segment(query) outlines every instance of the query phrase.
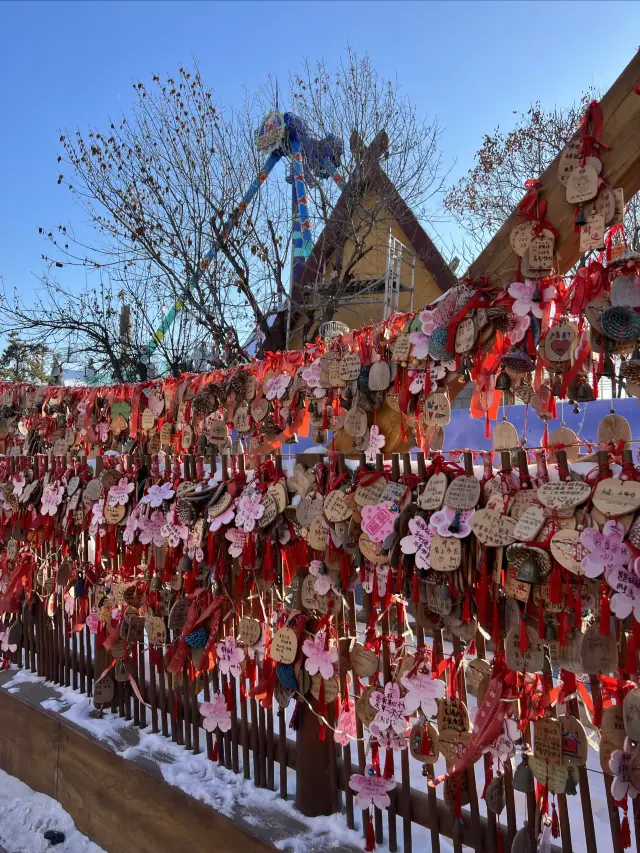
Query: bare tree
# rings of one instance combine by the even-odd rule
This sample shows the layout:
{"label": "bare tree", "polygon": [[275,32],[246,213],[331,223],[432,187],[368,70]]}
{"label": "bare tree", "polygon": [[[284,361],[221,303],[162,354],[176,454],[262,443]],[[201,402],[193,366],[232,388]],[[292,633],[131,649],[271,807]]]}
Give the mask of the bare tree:
{"label": "bare tree", "polygon": [[[50,245],[43,257],[48,267],[33,305],[6,292],[0,308],[0,331],[16,330],[31,339],[69,348],[79,357],[91,357],[115,378],[141,376],[149,371],[143,343],[154,336],[164,312],[179,308],[175,325],[166,331],[158,349],[166,370],[175,372],[190,361],[190,353],[207,339],[212,364],[228,364],[248,359],[247,341],[259,337],[265,350],[282,346],[282,325],[273,322],[290,304],[290,248],[292,232],[292,201],[287,169],[275,170],[250,199],[244,196],[265,165],[254,135],[262,117],[275,106],[271,88],[249,96],[233,111],[218,106],[198,73],[181,68],[176,76],[135,83],[131,110],[102,130],[61,132],[58,183],[68,187],[89,225],[79,230],[60,224],[54,229],[40,229]],[[316,237],[331,219],[333,233],[323,234],[340,248],[333,284],[333,305],[347,293],[357,264],[373,247],[378,228],[391,219],[390,206],[399,192],[418,215],[426,215],[429,201],[442,185],[437,122],[423,122],[395,83],[381,80],[369,61],[349,51],[334,74],[323,64],[305,63],[301,74],[292,76],[289,109],[303,121],[298,126],[307,143],[304,149],[310,212]],[[320,178],[314,159],[318,143],[331,135],[345,154],[340,166],[345,194],[337,184]],[[119,337],[119,314],[122,303],[131,307],[135,340],[123,345]],[[302,307],[329,292],[325,281],[293,294],[294,307]],[[76,294],[69,268],[83,271],[87,284]]]}
{"label": "bare tree", "polygon": [[[493,133],[485,136],[482,145],[475,155],[475,165],[461,178],[447,189],[444,199],[444,207],[460,228],[463,235],[462,242],[456,248],[468,265],[487,244],[524,196],[526,179],[539,177],[575,133],[589,103],[597,94],[592,88],[583,93],[579,101],[566,108],[544,108],[539,101],[531,105],[525,112],[515,111],[516,121],[512,131],[504,132],[498,126]],[[625,225],[628,240],[634,248],[640,248],[640,212],[636,196],[627,205]]]}

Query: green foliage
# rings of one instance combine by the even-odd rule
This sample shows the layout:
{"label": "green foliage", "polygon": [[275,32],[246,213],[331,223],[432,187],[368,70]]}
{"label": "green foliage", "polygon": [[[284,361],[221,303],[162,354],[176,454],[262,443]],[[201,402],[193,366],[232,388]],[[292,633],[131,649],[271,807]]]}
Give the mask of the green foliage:
{"label": "green foliage", "polygon": [[42,344],[23,340],[14,332],[9,334],[9,340],[4,350],[0,355],[0,378],[5,381],[24,382],[39,384],[47,384],[51,382],[52,378],[47,366],[50,361],[48,348]]}

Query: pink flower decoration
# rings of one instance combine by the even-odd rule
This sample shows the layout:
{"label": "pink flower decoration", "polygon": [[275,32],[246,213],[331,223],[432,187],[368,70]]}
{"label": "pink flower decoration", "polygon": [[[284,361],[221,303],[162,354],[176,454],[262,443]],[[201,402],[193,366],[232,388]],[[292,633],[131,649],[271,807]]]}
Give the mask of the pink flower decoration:
{"label": "pink flower decoration", "polygon": [[311,388],[317,388],[320,382],[321,368],[320,358],[318,358],[302,372],[302,376],[307,385]]}
{"label": "pink flower decoration", "polygon": [[618,801],[622,800],[627,794],[635,799],[639,792],[632,783],[629,776],[628,766],[633,754],[630,742],[626,737],[622,750],[616,750],[612,752],[609,764],[610,771],[614,776],[611,786],[611,793],[613,798]]}
{"label": "pink flower decoration", "polygon": [[227,706],[226,699],[222,693],[215,693],[212,697],[212,701],[200,704],[200,712],[204,718],[203,725],[204,730],[208,732],[212,732],[218,729],[222,732],[226,732],[230,730],[231,726],[231,714]]}
{"label": "pink flower decoration", "polygon": [[139,521],[139,540],[141,544],[153,544],[157,546],[164,546],[164,537],[163,530],[165,522],[165,515],[161,511],[155,510],[149,519],[142,515]]}
{"label": "pink flower decoration", "polygon": [[108,505],[112,507],[120,505],[125,505],[128,503],[130,494],[134,491],[135,483],[129,483],[126,477],[120,479],[118,484],[113,486],[109,489],[108,500]]}
{"label": "pink flower decoration", "polygon": [[66,593],[64,597],[64,607],[65,611],[68,616],[73,616],[75,611],[75,598],[68,593]]}
{"label": "pink flower decoration", "polygon": [[398,516],[398,508],[386,502],[375,505],[367,505],[362,508],[361,514],[362,518],[361,523],[361,528],[370,538],[373,542],[383,542],[389,534],[393,532],[395,520]]}
{"label": "pink flower decoration", "polygon": [[384,692],[378,691],[372,691],[369,702],[376,711],[374,722],[379,731],[384,731],[390,727],[399,734],[403,734],[406,728],[404,700],[401,698],[399,685],[394,682],[388,682],[384,688]]}
{"label": "pink flower decoration", "polygon": [[162,536],[166,539],[169,546],[174,548],[178,546],[181,540],[186,542],[188,538],[189,532],[187,525],[180,521],[171,521],[167,519],[161,530]]}
{"label": "pink flower decoration", "polygon": [[233,507],[229,507],[225,512],[210,520],[209,530],[216,533],[223,525],[229,524],[234,520],[235,514]]}
{"label": "pink flower decoration", "polygon": [[97,612],[93,609],[88,615],[85,621],[85,625],[89,628],[91,634],[97,634],[99,630],[99,626],[100,624]]}
{"label": "pink flower decoration", "polygon": [[374,722],[369,727],[370,733],[377,739],[378,743],[381,748],[387,748],[395,750],[402,750],[408,748],[411,729],[410,724],[405,720],[406,727],[404,732],[400,734],[389,728],[384,731],[380,731]]}
{"label": "pink flower decoration", "polygon": [[418,671],[414,674],[408,673],[403,676],[401,681],[407,692],[404,698],[404,713],[409,716],[420,708],[427,717],[434,716],[437,712],[437,699],[443,698],[445,691],[444,682],[439,679],[433,679],[430,671]]}
{"label": "pink flower decoration", "polygon": [[261,495],[252,487],[244,491],[238,501],[235,520],[238,527],[248,533],[254,530],[257,521],[261,518],[264,513],[264,507],[261,502]]}
{"label": "pink flower decoration", "polygon": [[437,328],[442,325],[443,319],[438,308],[434,308],[432,309],[425,309],[420,314],[420,319],[422,328],[422,332],[426,337],[430,337],[435,330]]}
{"label": "pink flower decoration", "polygon": [[516,344],[523,341],[530,324],[530,318],[528,315],[520,316],[516,315],[516,319],[514,327],[509,334],[509,337],[512,344]]}
{"label": "pink flower decoration", "polygon": [[610,567],[605,569],[605,578],[607,583],[615,592],[610,603],[612,613],[619,619],[624,619],[633,611],[635,620],[640,622],[640,558],[636,558],[632,570],[619,566]]}
{"label": "pink flower decoration", "polygon": [[369,442],[366,451],[366,458],[368,462],[375,462],[377,453],[379,453],[384,446],[386,441],[384,434],[381,434],[378,426],[375,424],[371,426],[369,433]]}
{"label": "pink flower decoration", "polygon": [[316,579],[314,583],[314,591],[320,595],[326,595],[332,588],[336,593],[338,591],[335,586],[331,575],[324,567],[323,561],[319,560],[311,560],[309,567],[309,571]]}
{"label": "pink flower decoration", "polygon": [[505,718],[503,722],[502,731],[483,751],[483,753],[489,753],[499,760],[505,762],[513,752],[517,743],[520,743],[522,739],[516,719],[510,718]]}
{"label": "pink flower decoration", "polygon": [[103,512],[104,510],[105,501],[103,497],[101,499],[95,502],[92,507],[92,513],[91,526],[96,527],[105,521]]}
{"label": "pink flower decoration", "polygon": [[334,665],[338,659],[338,648],[334,645],[330,645],[325,650],[325,638],[326,632],[322,631],[317,633],[313,639],[306,639],[303,644],[302,650],[306,656],[305,665],[305,669],[311,676],[320,673],[323,679],[328,679],[332,677],[334,673]]}
{"label": "pink flower decoration", "polygon": [[410,531],[410,535],[403,537],[400,541],[401,551],[406,554],[415,554],[415,558],[416,566],[425,570],[429,568],[429,560],[431,543],[434,535],[426,521],[421,516],[417,516],[409,520],[408,526]]}
{"label": "pink flower decoration", "polygon": [[164,401],[163,396],[157,393],[151,393],[148,398],[148,407],[156,418],[160,417],[164,409]]}
{"label": "pink flower decoration", "polygon": [[174,497],[175,493],[170,482],[166,482],[158,485],[153,485],[149,487],[146,493],[142,498],[140,502],[143,504],[147,504],[154,508],[160,507],[164,501],[169,500]]}
{"label": "pink flower decoration", "polygon": [[267,641],[270,640],[270,631],[269,626],[265,623],[262,627],[261,635],[257,643],[247,648],[247,655],[250,660],[256,660],[259,662],[263,662],[266,652]]}
{"label": "pink flower decoration", "polygon": [[20,497],[24,489],[26,483],[24,474],[20,473],[12,476],[13,487],[13,491],[16,497]]}
{"label": "pink flower decoration", "polygon": [[624,567],[629,563],[629,554],[627,546],[623,541],[625,533],[623,523],[613,520],[608,520],[604,526],[602,533],[593,528],[585,528],[580,535],[580,543],[589,553],[582,557],[581,566],[585,575],[590,578],[596,578],[606,569]]}
{"label": "pink flower decoration", "polygon": [[64,494],[64,489],[62,486],[48,485],[44,487],[41,503],[41,515],[52,517],[56,515]]}
{"label": "pink flower decoration", "polygon": [[381,809],[386,808],[391,804],[388,792],[395,788],[395,778],[386,779],[377,772],[373,765],[367,764],[364,775],[354,774],[350,777],[349,787],[358,794],[354,799],[354,805],[360,809],[366,809],[373,805]]}
{"label": "pink flower decoration", "polygon": [[219,669],[222,674],[230,674],[236,678],[240,676],[241,672],[241,665],[244,659],[244,650],[237,646],[235,638],[231,636],[227,636],[221,642],[217,644],[216,651],[219,661],[218,665]]}
{"label": "pink flower decoration", "polygon": [[446,506],[441,510],[436,512],[431,516],[429,524],[430,528],[445,538],[453,537],[458,538],[465,538],[471,534],[470,520],[474,513],[474,510],[457,510]]}
{"label": "pink flower decoration", "polygon": [[231,528],[225,532],[225,538],[231,543],[228,550],[230,555],[235,558],[239,557],[242,553],[248,535],[243,531],[239,530],[236,528]]}
{"label": "pink flower decoration", "polygon": [[285,394],[288,387],[291,381],[291,375],[283,373],[270,377],[266,382],[266,391],[265,395],[268,400],[272,400],[275,398],[281,399]]}
{"label": "pink flower decoration", "polygon": [[426,370],[417,370],[411,371],[410,369],[409,374],[411,381],[409,388],[409,391],[414,394],[419,393],[425,389]]}
{"label": "pink flower decoration", "polygon": [[540,291],[540,300],[533,300],[538,290],[538,282],[527,280],[524,282],[514,282],[509,285],[508,292],[515,300],[513,307],[514,313],[519,316],[524,316],[531,314],[539,319],[543,317],[543,303],[552,300],[556,294],[556,288],[549,286]]}
{"label": "pink flower decoration", "polygon": [[412,356],[418,360],[425,360],[428,356],[430,335],[424,333],[424,331],[418,331],[410,334],[410,339],[413,345]]}
{"label": "pink flower decoration", "polygon": [[0,630],[0,650],[3,652],[9,652],[14,653],[17,649],[17,644],[9,644],[9,638],[10,628],[8,627],[3,631]]}
{"label": "pink flower decoration", "polygon": [[354,705],[350,702],[348,707],[342,706],[336,724],[336,730],[334,734],[334,741],[341,746],[345,746],[349,745],[351,741],[357,737],[356,728],[356,718]]}
{"label": "pink flower decoration", "polygon": [[140,523],[139,514],[139,509],[137,508],[128,517],[123,534],[123,540],[125,544],[130,545],[134,543],[136,530],[138,529]]}

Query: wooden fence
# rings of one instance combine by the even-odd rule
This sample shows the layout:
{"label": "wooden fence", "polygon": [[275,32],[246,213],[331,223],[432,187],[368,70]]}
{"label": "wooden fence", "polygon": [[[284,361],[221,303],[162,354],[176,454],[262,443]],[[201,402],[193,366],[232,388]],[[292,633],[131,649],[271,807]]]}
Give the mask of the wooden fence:
{"label": "wooden fence", "polygon": [[[116,680],[114,694],[108,705],[101,705],[93,685],[112,660],[103,648],[97,649],[94,635],[87,626],[74,630],[73,620],[59,600],[51,615],[46,613],[47,601],[41,578],[30,600],[17,615],[23,629],[17,651],[2,656],[52,683],[93,696],[96,707],[158,733],[196,754],[203,752],[233,773],[241,773],[258,787],[278,791],[280,798],[290,798],[287,770],[296,771],[296,799],[303,813],[342,812],[350,829],[356,826],[354,796],[348,784],[352,772],[365,772],[366,740],[361,720],[356,717],[357,741],[338,747],[333,738],[334,713],[330,705],[323,739],[315,701],[298,703],[298,728],[294,739],[284,707],[264,707],[250,695],[251,682],[220,674],[217,668],[194,679],[187,666],[180,679],[165,673],[162,655],[137,642],[127,649],[129,669],[144,701],[140,701],[128,680]],[[456,853],[469,849],[479,853],[534,851],[540,817],[534,793],[521,794],[514,789],[512,759],[504,762],[505,808],[499,816],[486,809],[482,788],[493,772],[492,756],[485,755],[479,763],[487,775],[477,779],[473,766],[465,771],[461,809],[456,801],[456,787],[427,785],[438,771],[437,766],[421,765],[405,749],[395,753],[395,790],[391,792],[391,805],[386,812],[375,809],[374,822],[377,844],[386,843],[391,851],[425,849],[425,831],[432,850],[439,853],[444,838]],[[597,834],[592,803],[593,792],[606,803],[612,851],[622,853],[619,811],[610,793],[611,776],[594,769],[580,768],[578,823],[572,819],[566,794],[556,796],[561,834],[550,851],[597,853],[598,845],[610,840]],[[421,620],[409,620],[403,608],[392,606],[382,617],[382,636],[393,638],[408,636],[407,644],[420,646],[427,640],[434,646],[436,662],[465,651],[465,644],[457,636],[445,637],[439,628],[426,637]],[[365,684],[350,668],[349,647],[353,637],[363,637],[365,622],[356,622],[357,609],[354,591],[342,598],[338,616],[341,687],[346,696],[349,671],[353,701],[357,701]],[[208,701],[212,691],[225,693],[232,714],[229,732],[205,732],[200,724],[199,695]],[[425,454],[415,457],[392,455],[392,480],[417,470],[418,480],[426,480]],[[381,643],[381,669],[385,683],[393,677],[390,642]],[[472,690],[462,666],[455,672],[458,694],[465,703]],[[640,812],[634,799],[632,821],[635,850],[640,851]],[[234,618],[223,619],[221,632],[233,633],[237,617],[252,610],[248,599]],[[486,635],[479,631],[475,639],[475,659],[486,660]],[[591,678],[590,687],[594,703],[602,702],[598,678]],[[371,605],[370,594],[364,594],[362,615],[366,621]],[[567,704],[572,716],[581,716],[577,698]],[[422,767],[422,784],[411,775],[412,767]],[[193,457],[184,457],[186,476],[196,461]],[[39,558],[46,559],[49,547],[46,542],[39,546]],[[511,465],[510,453],[503,454],[502,469]],[[231,589],[236,581],[230,564],[228,582]],[[112,568],[118,569],[118,553],[110,556]],[[361,826],[368,825],[369,812],[363,812]],[[471,454],[464,459],[467,471],[471,470]],[[382,470],[385,460],[379,455],[376,468]],[[528,727],[524,734],[525,743],[532,743]],[[229,476],[227,456],[222,478]],[[84,550],[88,554],[88,534],[84,534]],[[244,460],[238,457],[233,463],[242,467]],[[16,620],[5,615],[5,625]]]}

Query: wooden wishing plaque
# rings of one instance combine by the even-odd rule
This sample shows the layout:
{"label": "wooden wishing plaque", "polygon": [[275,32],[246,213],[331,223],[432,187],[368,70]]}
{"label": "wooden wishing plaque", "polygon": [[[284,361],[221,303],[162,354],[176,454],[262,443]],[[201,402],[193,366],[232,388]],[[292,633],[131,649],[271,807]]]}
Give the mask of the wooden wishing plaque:
{"label": "wooden wishing plaque", "polygon": [[494,451],[503,450],[509,450],[519,445],[517,429],[512,424],[507,421],[502,421],[494,427],[492,434],[492,446]]}
{"label": "wooden wishing plaque", "polygon": [[242,616],[239,621],[238,632],[239,630],[239,638],[245,646],[251,647],[258,643],[262,634],[262,627],[260,623],[257,619],[247,616]]}
{"label": "wooden wishing plaque", "polygon": [[601,635],[598,622],[596,621],[589,625],[584,632],[581,647],[581,655],[582,671],[589,675],[609,675],[617,670],[618,660],[618,655],[616,638],[613,632],[609,636]]}
{"label": "wooden wishing plaque", "polygon": [[475,508],[480,498],[481,489],[481,485],[478,479],[474,476],[461,475],[452,480],[447,490],[444,503],[448,507],[461,510],[469,510]]}
{"label": "wooden wishing plaque", "polygon": [[584,571],[581,564],[582,559],[588,552],[584,548],[580,542],[580,531],[569,529],[561,529],[551,537],[550,547],[551,553],[558,563],[572,573],[579,576],[584,575]]}
{"label": "wooden wishing plaque", "polygon": [[369,373],[368,385],[371,391],[384,391],[389,387],[391,380],[391,373],[388,361],[382,361],[372,363]]}
{"label": "wooden wishing plaque", "polygon": [[355,495],[355,500],[358,505],[362,507],[366,505],[374,505],[379,503],[387,485],[387,479],[383,476],[381,476],[372,483],[365,486],[361,484],[356,488]]}
{"label": "wooden wishing plaque", "polygon": [[623,749],[624,741],[626,735],[623,716],[623,706],[619,704],[609,706],[602,709],[601,734],[599,747],[600,755],[600,761],[603,772],[610,773],[609,762],[613,751]]}
{"label": "wooden wishing plaque", "polygon": [[563,763],[562,756],[562,725],[558,719],[543,717],[533,722],[533,741],[534,755],[543,761],[547,762],[551,765],[560,765]]}
{"label": "wooden wishing plaque", "polygon": [[315,578],[312,574],[307,574],[302,581],[301,590],[301,603],[304,610],[310,612],[315,610],[323,615],[327,614],[329,610],[329,598],[327,594],[318,593],[315,588]]}
{"label": "wooden wishing plaque", "polygon": [[580,720],[573,716],[568,715],[559,717],[558,721],[561,723],[562,735],[562,764],[576,766],[585,766],[587,761],[588,749],[588,743],[585,730]]}
{"label": "wooden wishing plaque", "polygon": [[400,334],[396,340],[393,349],[393,360],[398,363],[405,362],[408,360],[412,345],[410,335],[406,334]]}
{"label": "wooden wishing plaque", "polygon": [[456,330],[455,341],[455,349],[456,353],[464,354],[471,350],[475,342],[477,335],[477,326],[474,318],[468,316],[461,320]]}
{"label": "wooden wishing plaque", "polygon": [[439,739],[438,732],[432,724],[426,721],[422,721],[417,723],[412,727],[409,740],[409,746],[411,754],[415,759],[426,764],[435,764],[439,757]]}
{"label": "wooden wishing plaque", "polygon": [[276,631],[273,637],[271,645],[271,655],[274,661],[285,664],[293,664],[297,655],[298,641],[295,632],[290,628],[285,627]]}
{"label": "wooden wishing plaque", "polygon": [[436,571],[443,571],[445,572],[454,571],[460,567],[462,556],[462,548],[460,539],[452,537],[443,537],[437,532],[433,538],[431,544],[429,560],[430,568]]}
{"label": "wooden wishing plaque", "polygon": [[507,635],[505,642],[505,655],[507,664],[512,671],[533,673],[542,672],[544,661],[543,647],[538,635],[538,630],[532,627],[527,627],[527,633],[528,647],[526,652],[520,652],[520,643],[519,628],[512,628]]}
{"label": "wooden wishing plaque", "polygon": [[524,253],[534,238],[536,233],[534,223],[527,220],[520,223],[513,228],[510,234],[510,243],[513,250],[520,258]]}
{"label": "wooden wishing plaque", "polygon": [[353,406],[347,413],[344,423],[344,430],[347,435],[354,437],[362,436],[366,433],[368,425],[368,421],[366,412],[358,406]]}
{"label": "wooden wishing plaque", "polygon": [[488,547],[500,547],[508,545],[515,541],[514,531],[516,523],[515,519],[498,512],[487,509],[479,509],[471,518],[471,526],[476,537],[481,543]]}
{"label": "wooden wishing plaque", "polygon": [[528,255],[529,265],[532,270],[548,270],[552,268],[554,259],[554,251],[555,239],[553,233],[547,229],[543,229],[540,234],[532,239],[528,247]]}
{"label": "wooden wishing plaque", "polygon": [[583,166],[578,166],[573,169],[566,184],[566,200],[571,204],[578,204],[592,199],[597,195],[598,189],[598,174],[595,168],[588,163]]}
{"label": "wooden wishing plaque", "polygon": [[432,392],[425,398],[423,412],[423,421],[426,426],[444,426],[448,425],[451,419],[451,408],[448,396],[445,392]]}
{"label": "wooden wishing plaque", "polygon": [[549,794],[560,794],[565,792],[570,774],[573,781],[577,786],[579,779],[578,770],[570,765],[552,765],[534,754],[528,757],[528,764],[534,777],[543,785],[548,785]]}
{"label": "wooden wishing plaque", "polygon": [[368,678],[373,676],[378,671],[379,665],[379,660],[373,649],[365,649],[361,643],[353,642],[349,653],[351,665],[356,675],[361,678]]}
{"label": "wooden wishing plaque", "polygon": [[538,500],[545,506],[550,509],[571,509],[585,502],[591,496],[591,487],[586,483],[574,480],[568,480],[559,482],[547,483],[539,487],[537,491]]}
{"label": "wooden wishing plaque", "polygon": [[425,510],[438,510],[442,507],[447,489],[447,475],[443,472],[439,472],[430,477],[418,499],[419,506]]}
{"label": "wooden wishing plaque", "polygon": [[552,362],[564,362],[570,360],[576,339],[576,331],[574,325],[567,323],[560,323],[549,330],[545,339],[545,355],[548,360]]}
{"label": "wooden wishing plaque", "polygon": [[628,693],[625,697],[623,703],[623,722],[626,735],[633,741],[640,741],[640,688],[636,688]]}
{"label": "wooden wishing plaque", "polygon": [[640,507],[640,482],[614,479],[598,481],[593,496],[593,505],[606,516],[618,516],[633,512]]}
{"label": "wooden wishing plaque", "polygon": [[352,510],[345,502],[345,493],[339,488],[328,493],[324,500],[324,513],[326,517],[330,522],[334,523],[348,520],[352,514]]}
{"label": "wooden wishing plaque", "polygon": [[538,534],[544,522],[545,517],[543,508],[538,505],[530,505],[519,517],[513,530],[513,534],[516,540],[522,542],[532,542]]}

